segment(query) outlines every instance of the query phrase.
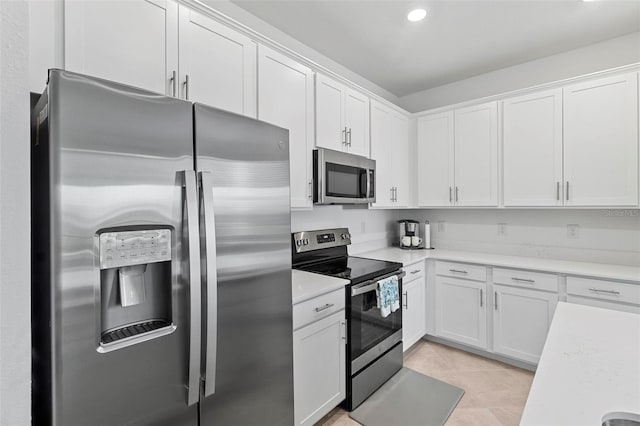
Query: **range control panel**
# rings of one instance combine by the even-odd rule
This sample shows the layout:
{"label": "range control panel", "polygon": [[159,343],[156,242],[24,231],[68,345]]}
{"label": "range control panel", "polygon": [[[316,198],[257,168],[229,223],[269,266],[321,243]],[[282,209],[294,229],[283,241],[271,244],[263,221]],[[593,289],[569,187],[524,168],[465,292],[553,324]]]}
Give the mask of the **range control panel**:
{"label": "range control panel", "polygon": [[100,269],[104,269],[167,261],[171,260],[171,229],[156,229],[154,230],[144,230],[117,232],[106,232],[99,235],[99,247]]}
{"label": "range control panel", "polygon": [[345,246],[351,244],[351,236],[347,228],[339,228],[335,229],[314,231],[306,231],[295,233],[293,235],[293,243],[296,253],[299,253],[331,247]]}

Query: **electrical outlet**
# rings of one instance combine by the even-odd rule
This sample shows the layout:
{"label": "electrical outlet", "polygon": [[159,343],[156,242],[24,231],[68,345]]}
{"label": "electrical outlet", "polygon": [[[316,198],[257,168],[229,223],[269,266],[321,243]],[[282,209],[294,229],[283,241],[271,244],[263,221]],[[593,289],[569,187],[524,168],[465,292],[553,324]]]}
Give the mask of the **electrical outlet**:
{"label": "electrical outlet", "polygon": [[568,224],[567,227],[567,238],[572,239],[578,239],[579,237],[579,225],[577,224]]}
{"label": "electrical outlet", "polygon": [[497,226],[497,235],[500,236],[506,236],[507,234],[507,224],[505,223],[498,223]]}
{"label": "electrical outlet", "polygon": [[445,227],[445,222],[443,221],[438,221],[437,224],[437,232],[445,232],[446,228]]}

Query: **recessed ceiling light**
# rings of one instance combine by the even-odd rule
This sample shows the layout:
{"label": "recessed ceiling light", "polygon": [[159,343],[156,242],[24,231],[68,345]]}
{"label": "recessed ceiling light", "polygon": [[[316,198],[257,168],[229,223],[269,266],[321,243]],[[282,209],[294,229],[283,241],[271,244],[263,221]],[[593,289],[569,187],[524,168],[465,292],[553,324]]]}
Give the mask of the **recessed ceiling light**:
{"label": "recessed ceiling light", "polygon": [[421,20],[425,18],[427,13],[425,9],[420,8],[412,10],[407,16],[407,19],[412,22],[416,22]]}

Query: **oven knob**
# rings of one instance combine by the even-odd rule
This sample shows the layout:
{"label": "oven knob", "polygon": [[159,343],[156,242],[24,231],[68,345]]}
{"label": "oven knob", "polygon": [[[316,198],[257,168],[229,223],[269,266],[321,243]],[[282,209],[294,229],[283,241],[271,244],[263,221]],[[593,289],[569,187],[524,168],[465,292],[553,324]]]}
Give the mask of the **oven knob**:
{"label": "oven knob", "polygon": [[341,238],[344,239],[342,240],[349,239],[350,235],[348,234],[343,234],[345,233],[341,234]]}
{"label": "oven knob", "polygon": [[296,240],[296,244],[297,246],[301,246],[302,244],[302,240]]}
{"label": "oven knob", "polygon": [[308,245],[309,244],[309,240],[305,238],[303,243],[304,245]]}

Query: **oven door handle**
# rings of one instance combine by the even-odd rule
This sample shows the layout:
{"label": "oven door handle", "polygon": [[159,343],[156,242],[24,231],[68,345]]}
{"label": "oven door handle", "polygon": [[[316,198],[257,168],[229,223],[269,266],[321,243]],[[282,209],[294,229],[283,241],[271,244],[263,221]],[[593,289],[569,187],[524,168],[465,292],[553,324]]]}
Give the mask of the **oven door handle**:
{"label": "oven door handle", "polygon": [[403,272],[396,272],[371,280],[370,280],[358,285],[357,287],[352,287],[351,294],[352,297],[375,290],[377,287],[377,282],[383,279],[388,278],[392,276],[397,275],[398,279],[400,279],[405,276],[406,276],[406,272],[402,271]]}

